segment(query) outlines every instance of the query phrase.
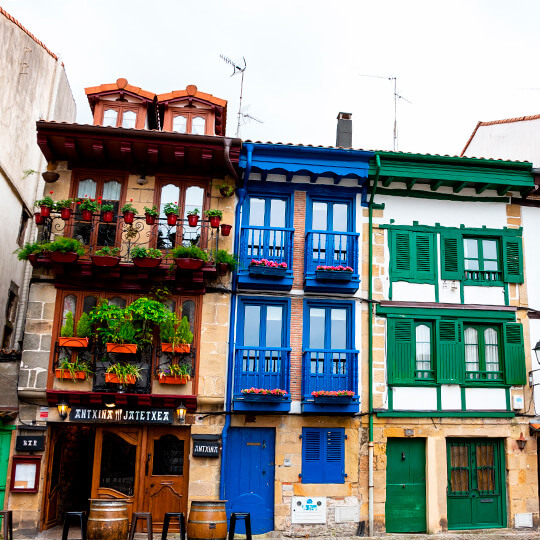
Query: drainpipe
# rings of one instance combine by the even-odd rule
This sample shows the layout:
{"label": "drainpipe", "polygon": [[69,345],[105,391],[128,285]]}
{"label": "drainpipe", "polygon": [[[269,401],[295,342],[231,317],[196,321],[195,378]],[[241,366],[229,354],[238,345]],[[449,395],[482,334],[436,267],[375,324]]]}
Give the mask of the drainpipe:
{"label": "drainpipe", "polygon": [[[228,438],[228,432],[231,420],[231,408],[233,377],[234,349],[233,345],[235,332],[236,307],[237,299],[236,295],[237,283],[237,277],[236,272],[233,275],[231,300],[229,330],[229,350],[227,366],[227,376],[225,402],[225,409],[226,413],[225,423],[222,432],[222,453],[220,475],[220,499],[225,500],[225,466],[228,448],[227,444]],[[247,154],[247,161],[246,168],[244,172],[244,181],[242,187],[237,190],[238,200],[235,212],[234,241],[234,253],[238,253],[240,244],[240,222],[241,210],[247,194],[247,185],[251,170],[253,147],[251,144],[246,144]]]}
{"label": "drainpipe", "polygon": [[369,402],[369,432],[368,455],[368,505],[369,535],[374,536],[374,483],[373,479],[374,465],[373,418],[373,304],[373,287],[372,283],[373,275],[372,267],[373,251],[372,243],[373,223],[373,207],[381,166],[380,157],[377,153],[375,156],[376,164],[376,172],[369,203],[368,210],[369,215],[368,238],[368,292],[369,314],[368,337],[368,368],[369,386],[368,390]]}

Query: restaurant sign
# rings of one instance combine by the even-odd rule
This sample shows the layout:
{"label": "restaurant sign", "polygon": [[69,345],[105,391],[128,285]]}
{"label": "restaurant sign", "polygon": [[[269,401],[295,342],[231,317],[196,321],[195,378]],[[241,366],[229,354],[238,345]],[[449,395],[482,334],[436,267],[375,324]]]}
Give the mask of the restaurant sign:
{"label": "restaurant sign", "polygon": [[159,409],[155,408],[142,410],[138,409],[124,408],[104,408],[102,409],[72,406],[69,416],[69,420],[75,422],[127,423],[148,424],[172,424],[173,418],[173,409]]}

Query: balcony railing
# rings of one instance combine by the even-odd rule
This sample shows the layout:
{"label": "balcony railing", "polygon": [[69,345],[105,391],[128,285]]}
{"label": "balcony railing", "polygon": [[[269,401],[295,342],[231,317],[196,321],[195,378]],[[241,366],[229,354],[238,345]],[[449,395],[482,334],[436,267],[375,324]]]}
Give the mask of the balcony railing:
{"label": "balcony railing", "polygon": [[146,223],[146,218],[142,216],[135,216],[132,223],[126,223],[123,215],[115,215],[112,222],[104,222],[100,213],[92,214],[91,220],[82,220],[82,214],[77,212],[67,220],[60,219],[59,214],[54,213],[49,217],[43,219],[43,223],[40,227],[40,241],[44,242],[53,241],[55,236],[63,236],[75,238],[82,242],[87,248],[87,252],[81,258],[87,258],[103,247],[120,247],[121,262],[131,262],[131,252],[134,247],[155,248],[162,250],[164,260],[171,259],[171,251],[177,246],[196,246],[212,252],[218,249],[219,236],[219,229],[210,227],[210,222],[206,220],[199,221],[196,227],[189,227],[187,219],[179,219],[176,225],[168,225],[166,218],[155,218],[155,223],[150,225]]}
{"label": "balcony railing", "polygon": [[282,228],[260,227],[243,227],[241,232],[240,253],[240,262],[241,268],[246,268],[252,259],[260,260],[265,259],[279,263],[285,262],[288,268],[292,269],[292,259],[293,237],[294,229]]}
{"label": "balcony railing", "polygon": [[501,282],[503,278],[503,275],[501,271],[487,271],[469,270],[465,270],[465,279],[467,280],[479,282]]}
{"label": "balcony railing", "polygon": [[353,391],[356,395],[358,392],[358,351],[346,349],[305,349],[303,359],[303,382],[302,389],[303,399],[312,399],[312,391],[337,391],[342,390]]}
{"label": "balcony railing", "polygon": [[504,378],[502,371],[471,371],[467,370],[465,374],[467,382],[502,382]]}
{"label": "balcony railing", "polygon": [[289,382],[290,348],[240,347],[236,347],[235,358],[234,381],[234,396],[240,398],[242,389],[257,388],[271,390],[278,388],[290,393]]}
{"label": "balcony railing", "polygon": [[351,267],[353,270],[353,274],[358,275],[358,244],[359,234],[352,232],[335,232],[321,231],[313,230],[306,233],[306,273],[314,273],[318,266],[338,266]]}

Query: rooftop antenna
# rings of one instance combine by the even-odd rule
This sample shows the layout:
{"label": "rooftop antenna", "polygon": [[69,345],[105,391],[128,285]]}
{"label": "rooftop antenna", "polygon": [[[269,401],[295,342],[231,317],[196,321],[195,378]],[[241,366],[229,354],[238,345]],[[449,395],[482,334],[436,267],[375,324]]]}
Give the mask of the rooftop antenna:
{"label": "rooftop antenna", "polygon": [[242,116],[243,116],[242,111],[243,86],[244,80],[244,73],[247,67],[245,57],[243,57],[243,62],[244,66],[240,67],[239,63],[235,62],[222,54],[220,54],[220,58],[226,63],[233,67],[233,72],[230,77],[232,77],[238,73],[242,74],[241,75],[241,82],[239,103],[239,107],[237,115],[238,119],[237,126],[236,137],[239,136],[241,120]]}
{"label": "rooftop antenna", "polygon": [[398,99],[402,99],[408,103],[413,104],[409,100],[404,97],[397,92],[397,77],[389,76],[384,76],[365,74],[360,74],[361,77],[384,79],[388,80],[393,81],[394,85],[394,117],[393,140],[393,151],[398,151],[398,141],[397,118],[397,105]]}

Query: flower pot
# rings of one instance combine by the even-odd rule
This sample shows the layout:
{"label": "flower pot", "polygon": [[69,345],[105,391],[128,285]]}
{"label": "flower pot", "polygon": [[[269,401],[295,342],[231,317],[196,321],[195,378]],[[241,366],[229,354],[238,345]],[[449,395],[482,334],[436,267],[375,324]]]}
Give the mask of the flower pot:
{"label": "flower pot", "polygon": [[82,220],[86,221],[90,221],[92,220],[93,212],[90,210],[82,210]]}
{"label": "flower pot", "polygon": [[163,343],[161,344],[162,350],[162,352],[171,353],[181,353],[186,354],[190,352],[191,348],[191,344],[179,344],[175,346],[173,351],[173,347],[172,343]]}
{"label": "flower pot", "polygon": [[65,369],[55,369],[55,377],[58,379],[85,380],[87,377],[86,372],[82,371],[75,371],[73,375],[73,377],[70,371]]}
{"label": "flower pot", "polygon": [[213,228],[218,228],[220,224],[221,218],[218,216],[212,216],[209,218],[210,224],[210,226]]}
{"label": "flower pot", "polygon": [[314,396],[314,402],[317,404],[338,404],[349,403],[353,400],[353,396]]}
{"label": "flower pot", "polygon": [[232,225],[225,224],[221,224],[220,229],[221,227],[221,232],[222,236],[229,236],[232,228]]}
{"label": "flower pot", "polygon": [[124,215],[124,222],[128,224],[132,224],[133,223],[135,214],[132,212],[126,212],[122,215]]}
{"label": "flower pot", "polygon": [[162,258],[139,257],[132,259],[134,266],[141,268],[156,268],[161,264]]}
{"label": "flower pot", "polygon": [[120,257],[110,256],[105,256],[91,255],[91,259],[94,265],[100,267],[113,268],[117,266],[120,262]]}
{"label": "flower pot", "polygon": [[288,268],[277,267],[273,267],[258,265],[250,265],[249,268],[249,275],[257,277],[266,277],[274,279],[279,279],[285,276]]}
{"label": "flower pot", "polygon": [[127,375],[121,379],[115,374],[113,373],[105,373],[105,382],[107,383],[120,384],[135,384],[137,379],[135,375]]}
{"label": "flower pot", "polygon": [[51,208],[47,206],[41,206],[40,209],[42,217],[49,217],[51,212]]}
{"label": "flower pot", "polygon": [[175,226],[177,224],[178,216],[179,215],[173,214],[167,214],[166,219],[167,217],[167,224],[171,226]]}
{"label": "flower pot", "polygon": [[175,262],[178,268],[186,270],[198,270],[203,267],[204,261],[200,259],[188,258],[174,258]]}
{"label": "flower pot", "polygon": [[52,183],[56,182],[59,178],[59,173],[52,171],[45,171],[42,173],[42,177],[46,183]]}
{"label": "flower pot", "polygon": [[58,345],[63,347],[78,348],[83,348],[88,347],[89,338],[74,337],[58,337]]}
{"label": "flower pot", "polygon": [[145,214],[145,218],[147,226],[148,225],[154,225],[156,221],[156,216],[151,215],[149,214]]}
{"label": "flower pot", "polygon": [[109,223],[113,222],[114,216],[113,211],[104,211],[106,212],[102,212],[101,217],[103,222],[108,223]]}
{"label": "flower pot", "polygon": [[107,343],[106,346],[107,352],[115,353],[130,354],[135,354],[137,351],[137,344],[125,344]]}
{"label": "flower pot", "polygon": [[217,270],[218,274],[222,276],[227,274],[228,270],[229,272],[229,267],[227,263],[217,263]]}
{"label": "flower pot", "polygon": [[320,270],[316,270],[316,279],[323,281],[351,281],[353,272],[349,271],[344,271]]}
{"label": "flower pot", "polygon": [[44,219],[41,213],[42,212],[37,212],[34,214],[35,222],[38,226],[44,222]]}
{"label": "flower pot", "polygon": [[228,187],[223,187],[225,188],[220,188],[219,191],[222,197],[227,198],[231,197],[234,193],[234,189],[233,189],[230,191],[229,192],[230,188]]}
{"label": "flower pot", "polygon": [[72,210],[71,208],[62,208],[60,213],[63,220],[69,220],[71,216]]}
{"label": "flower pot", "polygon": [[188,225],[191,227],[196,227],[198,222],[199,216],[197,215],[188,215],[187,217],[188,221]]}
{"label": "flower pot", "polygon": [[56,251],[51,253],[50,257],[52,261],[58,263],[67,264],[74,263],[79,257],[78,253],[74,252],[64,252]]}
{"label": "flower pot", "polygon": [[281,401],[287,399],[287,395],[281,395],[254,393],[243,393],[242,395],[245,401],[273,401],[271,402]]}
{"label": "flower pot", "polygon": [[35,253],[28,255],[28,260],[33,267],[37,267],[38,265],[38,261],[37,263],[38,257],[39,256]]}
{"label": "flower pot", "polygon": [[178,376],[159,374],[158,379],[159,383],[164,384],[187,384],[187,382],[191,379],[187,376]]}

